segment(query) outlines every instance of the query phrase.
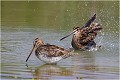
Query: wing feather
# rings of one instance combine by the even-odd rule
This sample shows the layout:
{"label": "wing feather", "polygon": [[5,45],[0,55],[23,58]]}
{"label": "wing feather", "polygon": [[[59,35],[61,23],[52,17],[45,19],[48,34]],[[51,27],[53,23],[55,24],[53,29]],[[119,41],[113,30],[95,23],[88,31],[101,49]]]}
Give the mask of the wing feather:
{"label": "wing feather", "polygon": [[59,47],[54,45],[49,45],[51,44],[47,45],[49,44],[45,45],[43,45],[39,47],[35,50],[36,56],[40,55],[44,55],[48,57],[57,57],[62,56],[60,57],[67,55],[68,55],[69,51],[64,49],[64,48]]}

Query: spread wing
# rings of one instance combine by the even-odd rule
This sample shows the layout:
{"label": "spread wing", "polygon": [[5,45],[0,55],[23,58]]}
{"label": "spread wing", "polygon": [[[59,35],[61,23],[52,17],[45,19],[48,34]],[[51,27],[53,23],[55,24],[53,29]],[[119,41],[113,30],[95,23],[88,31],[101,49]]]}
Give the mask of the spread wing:
{"label": "spread wing", "polygon": [[89,19],[82,28],[89,27],[91,24],[96,18],[96,14],[94,14],[94,16]]}
{"label": "spread wing", "polygon": [[97,34],[98,33],[93,30],[94,29],[94,25],[92,26],[86,27],[82,29],[81,30],[80,35],[81,35],[79,39],[80,43],[82,44],[86,44],[93,40],[93,38],[94,40]]}

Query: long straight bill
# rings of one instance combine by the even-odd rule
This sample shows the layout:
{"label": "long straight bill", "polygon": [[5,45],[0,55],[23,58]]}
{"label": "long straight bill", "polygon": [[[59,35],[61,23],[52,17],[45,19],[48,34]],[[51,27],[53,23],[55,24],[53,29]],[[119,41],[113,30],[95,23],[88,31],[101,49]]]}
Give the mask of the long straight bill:
{"label": "long straight bill", "polygon": [[76,30],[66,36],[60,39],[60,41],[68,37],[74,33],[76,32]]}
{"label": "long straight bill", "polygon": [[33,51],[35,46],[33,46],[33,47],[28,57],[27,56],[26,62],[27,62]]}

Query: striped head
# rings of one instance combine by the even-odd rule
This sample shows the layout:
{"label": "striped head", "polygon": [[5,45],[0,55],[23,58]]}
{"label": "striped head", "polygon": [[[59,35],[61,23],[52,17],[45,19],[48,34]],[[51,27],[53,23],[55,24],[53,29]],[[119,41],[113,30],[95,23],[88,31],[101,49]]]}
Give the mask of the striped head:
{"label": "striped head", "polygon": [[39,47],[40,46],[44,45],[44,41],[43,43],[42,39],[36,38],[33,43],[33,47],[29,55],[26,60],[26,62],[27,62],[33,51]]}
{"label": "striped head", "polygon": [[81,32],[81,28],[79,27],[74,27],[73,30],[73,35],[79,33],[77,32]]}
{"label": "striped head", "polygon": [[74,27],[72,32],[66,36],[60,39],[60,41],[68,37],[73,34],[73,35],[79,32],[80,32],[80,28],[78,27]]}
{"label": "striped head", "polygon": [[43,43],[42,39],[36,38],[33,43],[34,47],[36,48],[42,45],[44,45],[44,41]]}

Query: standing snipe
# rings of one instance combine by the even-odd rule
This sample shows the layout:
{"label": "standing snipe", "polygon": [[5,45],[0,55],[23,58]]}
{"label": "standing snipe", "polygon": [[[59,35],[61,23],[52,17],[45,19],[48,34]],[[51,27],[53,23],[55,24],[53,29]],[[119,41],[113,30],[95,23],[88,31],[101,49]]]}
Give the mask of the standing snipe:
{"label": "standing snipe", "polygon": [[35,54],[37,57],[39,59],[46,63],[55,63],[70,56],[75,54],[71,52],[72,51],[66,50],[63,48],[59,47],[55,45],[45,44],[44,43],[41,39],[37,38],[36,38],[33,43],[33,47],[32,50],[29,55],[27,59],[26,58],[26,62],[27,62],[30,56],[35,49]]}

